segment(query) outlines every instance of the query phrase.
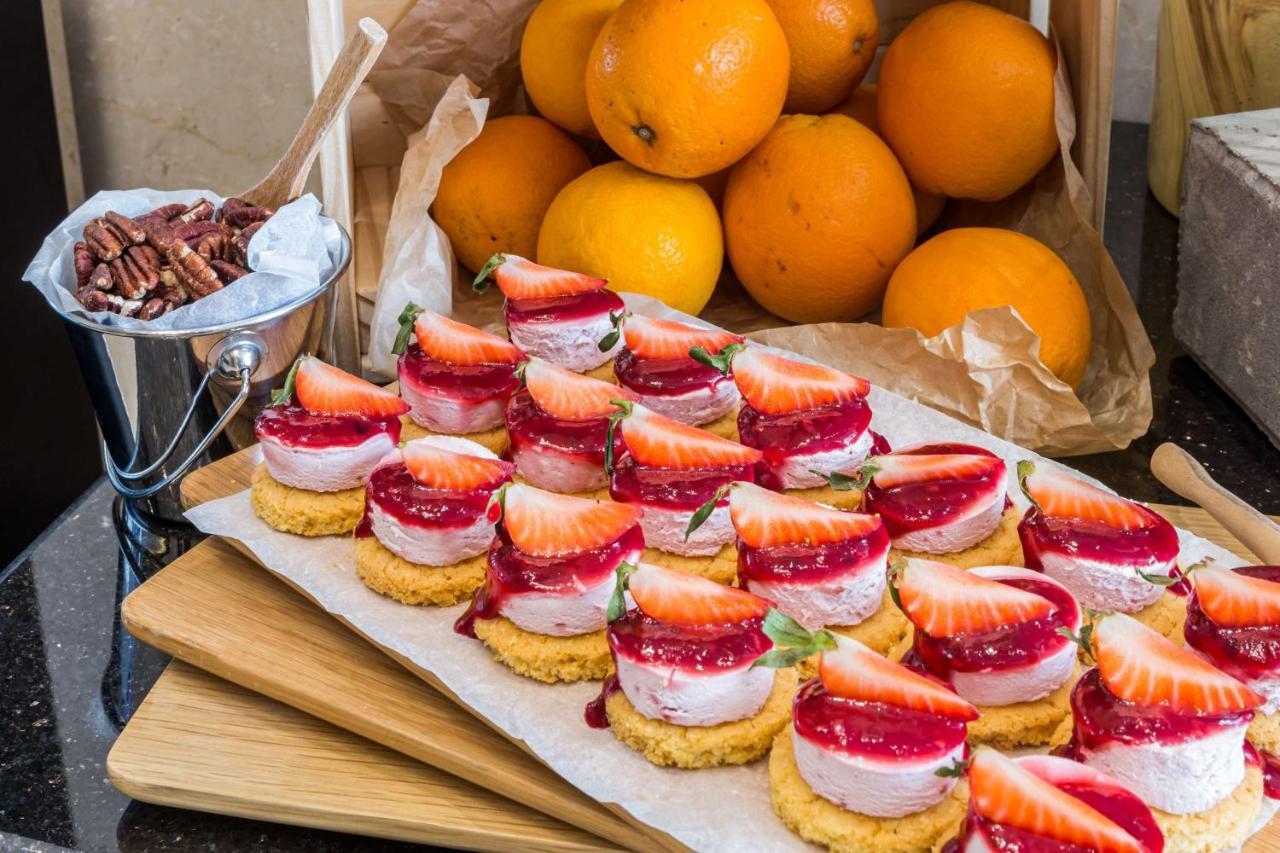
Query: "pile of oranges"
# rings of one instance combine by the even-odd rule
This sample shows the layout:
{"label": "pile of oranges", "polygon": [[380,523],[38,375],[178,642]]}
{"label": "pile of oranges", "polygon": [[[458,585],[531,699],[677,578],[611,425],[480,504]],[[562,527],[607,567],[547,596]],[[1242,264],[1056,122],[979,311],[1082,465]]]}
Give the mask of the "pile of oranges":
{"label": "pile of oranges", "polygon": [[[541,0],[526,24],[521,45],[521,70],[528,97],[539,115],[496,118],[445,168],[433,213],[464,265],[474,270],[497,250],[606,278],[614,289],[646,293],[691,314],[704,308],[720,276],[725,255],[745,289],[768,311],[794,322],[847,321],[884,307],[883,323],[935,334],[977,308],[1011,304],[1041,337],[1041,358],[1065,383],[1079,384],[1090,349],[1089,311],[1077,282],[1053,251],[1029,237],[995,229],[949,229],[916,246],[950,198],[999,201],[1031,181],[1060,151],[1054,121],[1054,49],[1047,39],[1021,18],[970,0],[938,3],[913,19],[885,50],[876,84],[863,83],[882,40],[874,0]],[[583,141],[606,157],[593,168]]]}

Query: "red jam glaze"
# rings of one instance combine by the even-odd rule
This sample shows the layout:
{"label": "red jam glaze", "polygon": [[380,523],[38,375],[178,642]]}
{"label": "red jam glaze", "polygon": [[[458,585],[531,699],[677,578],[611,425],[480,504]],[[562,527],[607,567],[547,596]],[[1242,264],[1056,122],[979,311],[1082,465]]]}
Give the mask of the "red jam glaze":
{"label": "red jam glaze", "polygon": [[1253,710],[1215,715],[1192,715],[1176,713],[1166,706],[1142,706],[1118,698],[1107,689],[1096,667],[1087,671],[1073,689],[1071,698],[1074,726],[1072,741],[1063,753],[1068,757],[1078,758],[1081,749],[1096,749],[1110,742],[1133,744],[1162,743],[1177,743],[1208,736],[1217,732],[1248,725],[1253,716]]}
{"label": "red jam glaze", "polygon": [[[885,489],[871,482],[864,493],[863,506],[865,511],[879,513],[891,537],[895,539],[910,532],[939,526],[997,488],[1003,491],[1006,473],[1003,466],[996,466],[990,473],[969,478],[904,484]],[[960,443],[939,443],[919,446],[908,451],[911,455],[946,455],[955,454],[997,456],[984,448]],[[1006,495],[1006,507],[1010,504]]]}
{"label": "red jam glaze", "polygon": [[666,666],[693,671],[728,670],[748,666],[772,648],[772,643],[762,630],[762,618],[747,619],[741,622],[690,626],[659,622],[633,607],[626,615],[610,623],[607,629],[607,637],[614,660],[620,655],[640,664]]}
{"label": "red jam glaze", "polygon": [[[466,491],[440,490],[424,486],[415,480],[403,463],[380,465],[371,473],[366,489],[366,520],[369,515],[369,505],[375,504],[399,523],[407,526],[433,529],[470,526],[485,514],[490,498],[501,482],[491,488]],[[358,528],[357,537],[362,534]]]}
{"label": "red jam glaze", "polygon": [[[581,421],[563,420],[550,415],[538,407],[527,390],[521,390],[512,397],[506,408],[505,419],[509,437],[509,456],[516,450],[549,450],[584,457],[603,467],[604,461],[604,450],[608,436],[608,417],[602,417]],[[621,455],[622,447],[620,437],[615,436],[615,453]]]}
{"label": "red jam glaze", "polygon": [[818,584],[838,578],[863,565],[873,556],[886,554],[890,545],[889,535],[881,525],[868,536],[842,542],[817,545],[791,544],[755,549],[737,539],[738,559],[738,576],[743,587],[749,589],[752,581],[812,584]]}
{"label": "red jam glaze", "polygon": [[596,729],[606,729],[610,726],[606,709],[606,703],[609,697],[621,689],[616,673],[611,672],[604,680],[600,694],[584,707],[584,719],[587,725]]}
{"label": "red jam glaze", "polygon": [[936,759],[965,743],[967,728],[965,722],[878,702],[842,698],[828,692],[818,678],[803,684],[793,703],[793,720],[796,733],[826,749],[850,755],[884,759],[913,760]]}
{"label": "red jam glaze", "polygon": [[[1184,636],[1188,645],[1208,657],[1215,666],[1242,680],[1280,676],[1280,625],[1234,628],[1223,627],[1213,623],[1200,607],[1197,595],[1193,592],[1188,599]],[[1250,566],[1236,569],[1240,573],[1280,584],[1280,566]]]}
{"label": "red jam glaze", "polygon": [[914,631],[913,650],[926,669],[941,679],[949,679],[951,672],[979,672],[1028,666],[1043,660],[1073,642],[1058,631],[1064,627],[1075,630],[1080,622],[1079,606],[1068,591],[1051,582],[1026,578],[1006,578],[998,582],[1040,595],[1053,603],[1057,609],[1043,617],[1026,622],[1006,625],[984,632],[964,633],[943,639],[933,638],[919,630]]}
{"label": "red jam glaze", "polygon": [[1176,530],[1169,522],[1147,508],[1138,506],[1142,513],[1150,519],[1150,526],[1134,530],[1119,530],[1094,521],[1043,516],[1035,507],[1030,508],[1019,525],[1018,531],[1027,567],[1042,571],[1041,552],[1054,552],[1069,556],[1134,566],[1144,570],[1164,566],[1177,557],[1179,546]]}
{"label": "red jam glaze", "polygon": [[286,404],[273,405],[262,409],[256,417],[254,427],[256,437],[260,440],[268,439],[290,447],[324,448],[329,447],[349,447],[359,445],[379,434],[387,434],[394,444],[400,442],[401,420],[395,416],[383,418],[354,415],[325,415],[311,414],[294,400]]}
{"label": "red jam glaze", "polygon": [[507,300],[505,307],[507,324],[562,322],[592,318],[605,314],[625,311],[623,300],[615,293],[605,288],[568,296],[519,300]]}
{"label": "red jam glaze", "polygon": [[1246,741],[1246,762],[1259,767],[1263,775],[1264,795],[1270,799],[1280,799],[1280,759],[1270,753],[1262,752]]}
{"label": "red jam glaze", "polygon": [[620,385],[641,395],[652,396],[671,396],[716,387],[724,383],[733,383],[732,377],[723,375],[718,369],[703,364],[691,358],[667,359],[640,359],[624,347],[617,354],[614,365],[614,371]]}
{"label": "red jam glaze", "polygon": [[[749,465],[712,469],[677,470],[652,468],[638,464],[630,455],[624,455],[615,465],[610,477],[610,494],[614,501],[640,504],[665,509],[694,511],[712,498],[720,487],[739,480],[750,482],[754,481],[754,466]],[[726,496],[716,506],[727,506],[728,500]]]}
{"label": "red jam glaze", "polygon": [[456,365],[434,359],[423,352],[416,342],[412,342],[398,360],[398,375],[401,382],[409,384],[425,393],[434,393],[451,398],[479,402],[510,397],[519,387],[515,364]]}
{"label": "red jam glaze", "polygon": [[500,615],[501,603],[509,596],[531,593],[571,594],[597,584],[614,573],[621,562],[644,549],[643,533],[639,525],[633,526],[608,545],[562,557],[542,558],[523,553],[512,542],[504,527],[500,525],[488,553],[485,583],[477,592],[468,608],[454,624],[456,633],[475,638],[474,621],[478,619],[492,619]]}
{"label": "red jam glaze", "polygon": [[800,453],[805,454],[840,448],[856,440],[868,429],[873,414],[865,398],[857,398],[844,403],[778,415],[763,414],[744,402],[739,412],[738,423],[741,442],[745,445],[761,450],[767,459],[781,460]]}

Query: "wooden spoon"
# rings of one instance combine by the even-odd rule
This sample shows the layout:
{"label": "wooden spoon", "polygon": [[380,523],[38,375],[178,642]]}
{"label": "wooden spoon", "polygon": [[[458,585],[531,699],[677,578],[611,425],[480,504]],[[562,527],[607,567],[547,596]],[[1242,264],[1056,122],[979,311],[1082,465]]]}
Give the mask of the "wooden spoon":
{"label": "wooden spoon", "polygon": [[346,107],[380,54],[388,35],[374,19],[366,17],[359,20],[336,60],[297,133],[284,154],[265,178],[255,186],[239,194],[239,198],[256,205],[277,208],[301,194],[323,139]]}
{"label": "wooden spoon", "polygon": [[1171,443],[1164,443],[1157,448],[1151,459],[1151,470],[1160,481],[1177,494],[1199,505],[1246,546],[1265,564],[1280,565],[1280,526],[1218,484],[1196,460],[1180,447]]}

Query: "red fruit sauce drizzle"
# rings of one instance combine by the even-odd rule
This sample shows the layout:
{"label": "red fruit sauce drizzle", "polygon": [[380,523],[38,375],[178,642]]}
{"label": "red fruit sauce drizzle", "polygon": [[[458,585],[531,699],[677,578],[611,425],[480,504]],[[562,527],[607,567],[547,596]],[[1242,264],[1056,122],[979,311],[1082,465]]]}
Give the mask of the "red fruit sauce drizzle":
{"label": "red fruit sauce drizzle", "polygon": [[322,415],[309,413],[295,399],[286,404],[272,405],[261,410],[255,420],[255,435],[260,439],[271,439],[285,446],[319,448],[356,446],[380,434],[387,434],[395,444],[399,442],[401,423],[397,415],[382,418],[359,415]]}
{"label": "red fruit sauce drizzle", "polygon": [[833,695],[816,678],[801,686],[793,704],[793,718],[796,734],[829,750],[851,755],[908,760],[934,758],[946,754],[965,742],[967,727],[966,722],[880,702],[845,698]]}
{"label": "red fruit sauce drizzle", "polygon": [[765,459],[758,465],[757,482],[769,488],[781,489],[781,481],[776,469],[792,457],[843,448],[859,440],[869,427],[872,415],[870,407],[864,398],[856,398],[847,402],[778,415],[763,414],[744,402],[737,417],[741,444],[761,450]]}
{"label": "red fruit sauce drizzle", "polygon": [[507,324],[566,322],[590,318],[611,313],[619,313],[626,309],[621,297],[606,288],[573,295],[543,298],[507,300],[505,307]]}
{"label": "red fruit sauce drizzle", "polygon": [[[1188,599],[1184,634],[1187,644],[1208,657],[1218,668],[1239,679],[1248,680],[1266,677],[1280,678],[1280,625],[1232,628],[1217,625],[1201,609],[1197,595],[1193,592]],[[1250,566],[1236,569],[1241,574],[1273,582],[1280,583],[1280,566]]]}
{"label": "red fruit sauce drizzle", "polygon": [[645,396],[671,396],[706,389],[716,388],[725,383],[733,383],[732,377],[723,375],[718,369],[701,363],[692,358],[660,359],[639,359],[630,350],[623,348],[617,354],[614,365],[614,372],[621,386]]}
{"label": "red fruit sauce drizzle", "polygon": [[[538,407],[526,389],[514,394],[508,404],[505,416],[510,445],[507,452],[508,459],[518,450],[530,450],[536,452],[545,450],[584,457],[603,467],[604,451],[608,435],[608,417],[604,416],[581,421],[563,420],[550,415]],[[620,438],[615,435],[615,452],[621,454]]]}
{"label": "red fruit sauce drizzle", "polygon": [[[876,526],[870,535],[841,542],[818,545],[790,544],[755,549],[738,539],[738,576],[744,588],[749,588],[752,581],[817,584],[837,578],[866,567],[873,557],[881,557],[887,553],[891,542],[883,526]],[[876,570],[882,570],[883,561],[875,561]]]}
{"label": "red fruit sauce drizzle", "polygon": [[[675,510],[695,510],[714,497],[720,487],[739,480],[750,482],[754,481],[754,466],[746,465],[709,469],[674,470],[647,467],[639,464],[629,455],[625,455],[616,463],[610,479],[610,494],[613,500]],[[720,507],[727,506],[729,500],[725,497],[716,504]]]}
{"label": "red fruit sauce drizzle", "polygon": [[519,381],[515,374],[516,364],[499,364],[456,365],[434,359],[423,352],[416,342],[411,342],[398,361],[398,380],[425,395],[439,396],[468,401],[482,401],[507,398],[519,388]]}
{"label": "red fruit sauce drizzle", "polygon": [[[891,537],[896,538],[913,531],[939,526],[977,502],[988,500],[994,491],[1004,492],[1006,472],[1002,464],[983,474],[969,477],[904,484],[884,488],[871,481],[864,494],[863,505],[866,511],[879,513]],[[938,443],[912,448],[907,452],[911,455],[981,455],[995,458],[996,454],[980,447],[958,443]],[[1005,495],[1005,507],[1012,505]]]}
{"label": "red fruit sauce drizzle", "polygon": [[1179,550],[1177,533],[1171,524],[1147,508],[1136,505],[1149,522],[1149,526],[1132,530],[1117,529],[1096,521],[1043,516],[1035,507],[1030,508],[1019,525],[1018,531],[1028,568],[1042,570],[1041,553],[1052,552],[1068,556],[1133,566],[1144,571],[1154,571],[1175,559]]}
{"label": "red fruit sauce drizzle", "polygon": [[435,489],[420,484],[402,463],[381,465],[372,472],[366,487],[366,520],[371,514],[371,505],[375,504],[402,525],[423,528],[441,528],[470,526],[484,515],[491,496],[507,478],[485,488],[464,491]]}

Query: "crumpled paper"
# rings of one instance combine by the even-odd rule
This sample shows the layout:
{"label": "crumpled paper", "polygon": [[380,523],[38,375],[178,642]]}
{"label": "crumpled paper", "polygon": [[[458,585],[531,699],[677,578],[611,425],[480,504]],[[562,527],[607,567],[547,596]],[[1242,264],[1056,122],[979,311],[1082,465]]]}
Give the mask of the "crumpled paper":
{"label": "crumpled paper", "polygon": [[105,312],[89,312],[75,299],[76,283],[72,250],[87,222],[111,209],[136,218],[160,206],[179,202],[188,204],[203,196],[221,206],[223,198],[207,190],[162,191],[144,188],[134,190],[98,192],[69,214],[47,237],[22,277],[36,287],[55,310],[63,314],[88,318],[106,329],[164,331],[195,330],[251,318],[286,304],[310,292],[335,271],[342,235],[336,222],[321,214],[321,203],[310,193],[281,207],[250,240],[246,257],[253,271],[211,295],[189,303],[150,321]]}
{"label": "crumpled paper", "polygon": [[[691,771],[657,767],[604,731],[592,729],[583,720],[583,707],[599,693],[599,683],[546,685],[517,676],[493,659],[480,642],[456,634],[451,627],[466,606],[442,608],[404,606],[368,590],[357,577],[353,565],[353,541],[348,537],[301,538],[273,531],[254,514],[247,491],[191,509],[186,515],[201,531],[241,541],[269,569],[379,647],[433,675],[458,702],[529,751],[585,794],[698,851],[785,850],[812,850],[781,824],[770,805],[766,760],[747,766]],[[1020,510],[1028,505],[1017,486],[1016,461],[1027,459],[1054,466],[1033,454],[877,386],[871,391],[872,426],[897,448],[926,440],[963,442],[987,447],[1007,462],[1009,494]],[[1180,529],[1180,564],[1190,565],[1208,556],[1227,568],[1242,565],[1240,558],[1205,540]],[[688,322],[694,320],[644,296],[626,295],[629,309]]]}
{"label": "crumpled paper", "polygon": [[[712,323],[743,333],[771,330],[760,338],[825,361],[829,352],[839,352],[838,365],[962,420],[1047,455],[1072,455],[1121,449],[1146,432],[1153,414],[1148,371],[1155,356],[1131,298],[1092,223],[1093,200],[1069,154],[1077,128],[1066,64],[1060,62],[1055,81],[1055,119],[1062,152],[1028,187],[999,203],[951,202],[942,226],[981,225],[1011,228],[1038,238],[1059,254],[1077,276],[1090,304],[1094,343],[1086,375],[1078,393],[1053,377],[1038,361],[1038,339],[1015,312],[1006,308],[980,312],[932,339],[867,323],[793,325],[764,311],[741,289],[727,264],[717,292],[701,316]],[[464,4],[451,0],[419,0],[390,34],[388,45],[369,80],[399,124],[414,129],[430,115],[437,128],[452,128],[461,114],[478,114],[466,99],[440,97],[458,85],[457,75],[467,75],[490,100],[488,115],[498,116],[525,109],[517,62],[519,35],[533,4],[530,0],[492,0]],[[388,379],[394,376],[394,362],[382,347],[394,337],[394,322],[406,300],[426,305],[449,305],[459,319],[496,329],[500,322],[500,300],[475,300],[453,277],[440,274],[447,257],[419,254],[413,264],[382,270],[381,288],[394,291],[394,297],[380,298],[373,320],[369,357],[374,370]],[[441,133],[431,142],[433,159],[444,162],[472,137],[469,123],[466,133]],[[405,209],[428,210],[438,182],[401,180],[401,190],[417,194]],[[439,231],[425,215],[411,225],[424,231]]]}

